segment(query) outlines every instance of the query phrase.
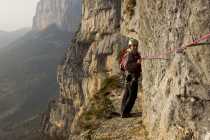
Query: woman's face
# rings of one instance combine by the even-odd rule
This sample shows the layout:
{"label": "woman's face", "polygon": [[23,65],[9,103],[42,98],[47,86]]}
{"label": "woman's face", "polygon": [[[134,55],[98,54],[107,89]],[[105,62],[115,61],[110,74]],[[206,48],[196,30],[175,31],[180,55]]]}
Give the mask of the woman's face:
{"label": "woman's face", "polygon": [[138,45],[132,45],[131,47],[132,51],[137,52],[138,50]]}

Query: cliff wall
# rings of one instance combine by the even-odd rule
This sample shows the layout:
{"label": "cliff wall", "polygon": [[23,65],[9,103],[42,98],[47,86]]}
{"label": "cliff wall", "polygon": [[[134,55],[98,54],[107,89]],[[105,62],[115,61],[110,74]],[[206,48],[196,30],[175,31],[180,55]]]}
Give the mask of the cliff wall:
{"label": "cliff wall", "polygon": [[76,31],[80,23],[81,13],[81,0],[40,0],[38,3],[36,11],[36,14],[33,19],[33,29],[36,30],[41,30],[45,29],[50,25],[54,24],[58,26],[61,29],[65,31],[69,31],[74,32]]}
{"label": "cliff wall", "polygon": [[[210,50],[209,46],[198,46],[186,49],[183,53],[173,53],[163,56],[169,60],[159,59],[155,59],[151,60],[145,59],[142,64],[143,74],[143,118],[144,124],[148,130],[150,139],[178,140],[189,139],[203,140],[209,134],[210,128],[210,124],[209,120],[210,116],[209,110],[210,111],[209,103],[210,96],[209,92],[210,86]],[[205,0],[197,1],[183,1],[177,0],[173,1],[167,0],[166,1],[160,0],[156,1],[150,0],[143,0],[135,1],[133,0],[125,1],[123,15],[125,19],[121,28],[123,35],[134,37],[138,39],[140,43],[140,52],[145,56],[153,56],[157,54],[159,57],[168,50],[184,46],[190,43],[208,33],[210,25],[209,1]],[[126,4],[135,2],[135,5],[131,8]]]}
{"label": "cliff wall", "polygon": [[142,74],[143,82],[142,90],[139,89],[139,96],[134,108],[135,112],[143,111],[143,116],[138,116],[133,118],[123,119],[117,117],[113,118],[113,112],[119,111],[122,87],[119,76],[120,71],[118,66],[117,57],[119,53],[119,49],[126,46],[128,37],[132,37],[138,39],[140,45],[139,50],[143,56],[150,56],[163,54],[167,50],[177,48],[189,44],[195,39],[209,32],[210,14],[208,9],[210,5],[208,0],[193,1],[195,0],[186,1],[176,0],[172,1],[168,0],[146,0],[83,0],[82,9],[82,19],[81,26],[73,41],[73,45],[67,50],[64,62],[58,69],[58,80],[60,87],[60,93],[59,98],[51,102],[44,124],[44,131],[54,137],[69,139],[131,139],[172,140],[204,140],[210,132],[210,97],[209,93],[210,87],[210,48],[206,45],[192,47],[187,49],[182,53],[173,52],[164,56],[164,59],[143,59],[142,64]]}

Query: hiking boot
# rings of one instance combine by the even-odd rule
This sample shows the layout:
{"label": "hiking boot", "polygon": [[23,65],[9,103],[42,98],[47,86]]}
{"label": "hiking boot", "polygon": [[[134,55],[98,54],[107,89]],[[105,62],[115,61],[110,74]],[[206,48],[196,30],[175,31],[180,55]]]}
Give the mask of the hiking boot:
{"label": "hiking boot", "polygon": [[121,118],[128,118],[132,116],[131,114],[121,114]]}

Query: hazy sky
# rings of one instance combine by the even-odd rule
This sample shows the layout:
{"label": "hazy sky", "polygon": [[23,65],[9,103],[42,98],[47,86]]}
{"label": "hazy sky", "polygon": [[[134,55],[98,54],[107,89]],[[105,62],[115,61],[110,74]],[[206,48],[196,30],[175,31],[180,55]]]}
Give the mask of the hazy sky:
{"label": "hazy sky", "polygon": [[0,30],[10,31],[19,29],[25,27],[31,27],[32,23],[33,16],[35,15],[36,5],[39,0],[0,0]]}

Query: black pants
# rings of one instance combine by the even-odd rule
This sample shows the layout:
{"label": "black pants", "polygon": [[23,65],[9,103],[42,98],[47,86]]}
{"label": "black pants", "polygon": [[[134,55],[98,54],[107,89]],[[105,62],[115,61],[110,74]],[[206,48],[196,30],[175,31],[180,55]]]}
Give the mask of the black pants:
{"label": "black pants", "polygon": [[131,78],[126,78],[126,82],[124,91],[124,95],[122,100],[121,109],[121,115],[125,115],[130,113],[134,105],[135,101],[137,97],[138,87],[138,78],[137,78],[129,77]]}

